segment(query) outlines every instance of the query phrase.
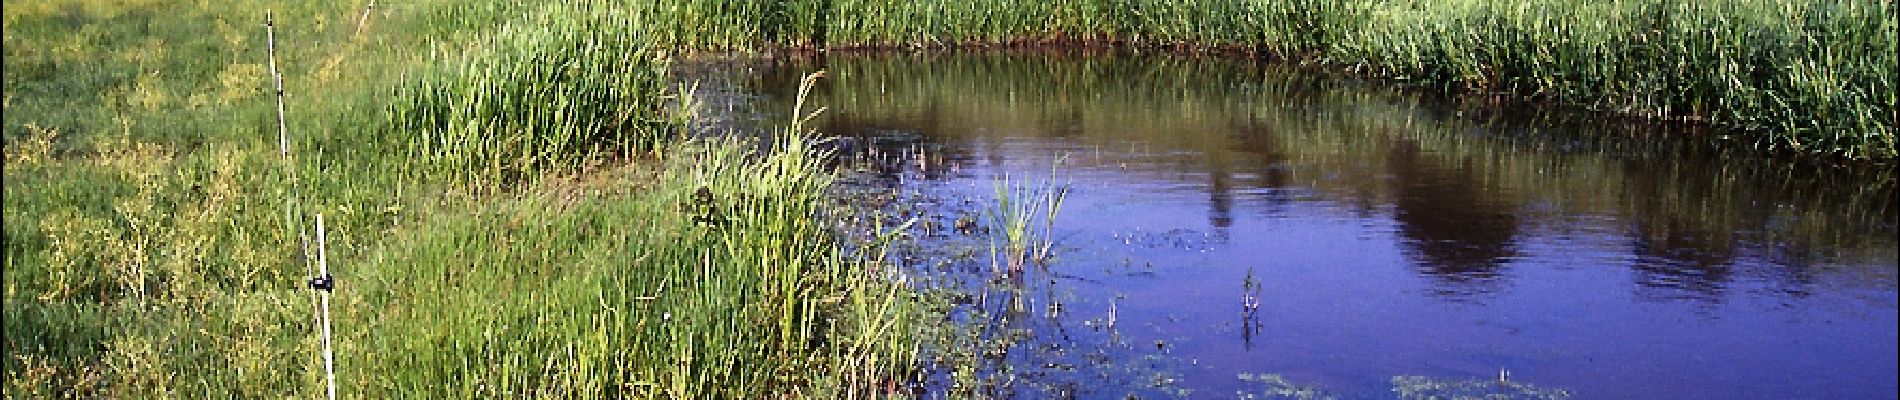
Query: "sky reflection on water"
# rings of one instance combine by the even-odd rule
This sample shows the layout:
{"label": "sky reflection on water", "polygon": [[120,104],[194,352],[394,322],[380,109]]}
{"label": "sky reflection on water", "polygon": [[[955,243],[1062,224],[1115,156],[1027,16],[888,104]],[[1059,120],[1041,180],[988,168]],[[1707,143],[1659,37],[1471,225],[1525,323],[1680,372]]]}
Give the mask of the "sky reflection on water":
{"label": "sky reflection on water", "polygon": [[[1713,137],[1707,130],[1635,125],[1560,114],[1511,111],[1514,106],[1426,96],[1370,84],[1233,61],[1110,54],[1017,54],[845,57],[782,65],[748,84],[769,105],[786,101],[799,74],[822,68],[830,75],[811,101],[831,108],[817,129],[840,138],[846,153],[883,163],[862,182],[938,203],[925,217],[948,227],[987,201],[1001,175],[1018,182],[1055,179],[1075,188],[1058,221],[1058,258],[965,305],[1027,337],[1000,357],[1017,380],[995,392],[1025,397],[1210,396],[1268,392],[1255,377],[1267,374],[1344,397],[1389,397],[1394,376],[1415,375],[1479,380],[1509,370],[1513,381],[1568,389],[1584,398],[1894,398],[1897,361],[1895,182],[1892,169],[1821,171],[1762,160],[1734,162],[1731,150],[1655,137]],[[989,258],[939,256],[936,262],[917,262],[927,272],[987,277]],[[1243,280],[1260,281],[1261,310],[1245,312]],[[933,239],[952,244],[970,235],[946,231]]]}

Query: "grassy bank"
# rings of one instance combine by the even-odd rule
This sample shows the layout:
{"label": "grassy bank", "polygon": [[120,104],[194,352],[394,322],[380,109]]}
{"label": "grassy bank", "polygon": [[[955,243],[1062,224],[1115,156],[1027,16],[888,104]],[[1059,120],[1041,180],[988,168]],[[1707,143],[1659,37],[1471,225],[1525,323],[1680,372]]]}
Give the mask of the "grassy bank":
{"label": "grassy bank", "polygon": [[1892,3],[1878,0],[1760,0],[1595,2],[1558,0],[1503,2],[1473,0],[1385,1],[1319,0],[1221,0],[915,1],[804,0],[647,2],[640,11],[656,22],[653,38],[672,48],[881,47],[932,47],[1009,44],[1100,44],[1242,51],[1446,88],[1545,99],[1624,115],[1705,122],[1751,132],[1738,140],[1769,150],[1852,159],[1890,159],[1895,156],[1896,114],[1897,12]]}
{"label": "grassy bank", "polygon": [[[849,254],[820,221],[826,155],[795,139],[766,146],[722,141],[690,141],[676,135],[689,115],[668,111],[664,56],[648,50],[634,16],[615,3],[578,6],[502,3],[209,4],[9,1],[5,8],[5,371],[8,397],[310,397],[322,394],[324,378],[297,227],[321,212],[330,226],[328,259],[340,282],[332,305],[342,397],[832,397],[881,390],[910,368],[912,301],[880,264]],[[265,8],[274,8],[298,191],[283,169],[263,25]]]}

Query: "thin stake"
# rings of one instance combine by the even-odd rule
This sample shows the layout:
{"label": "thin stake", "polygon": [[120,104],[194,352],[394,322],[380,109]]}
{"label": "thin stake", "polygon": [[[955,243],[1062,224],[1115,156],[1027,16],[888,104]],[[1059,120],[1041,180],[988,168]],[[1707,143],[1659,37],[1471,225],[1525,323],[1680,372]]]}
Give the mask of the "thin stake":
{"label": "thin stake", "polygon": [[296,220],[303,258],[307,274],[314,274],[309,262],[311,255],[309,235],[301,222],[300,193],[294,158],[290,150],[290,137],[288,133],[285,100],[285,92],[282,78],[277,66],[275,55],[274,22],[271,11],[266,11],[267,41],[267,53],[269,60],[269,68],[274,81],[280,134],[280,156],[284,163],[284,171],[292,188],[286,195],[287,214],[289,218]]}
{"label": "thin stake", "polygon": [[[301,199],[294,158],[290,150],[290,138],[287,127],[285,93],[282,77],[277,66],[275,51],[274,18],[272,12],[267,9],[266,16],[268,65],[274,82],[280,135],[280,152],[285,175],[290,182],[290,189],[286,194],[286,222],[297,227],[301,253],[301,260],[306,268],[306,274],[315,276],[316,272],[311,265],[312,254],[310,236],[302,220]],[[319,304],[319,295],[314,291],[310,294],[313,311],[322,327],[326,376],[328,380],[328,399],[335,400],[335,384],[330,347],[330,334],[328,316],[328,292],[323,293]],[[318,216],[319,236],[323,236],[321,215]]]}
{"label": "thin stake", "polygon": [[375,6],[375,1],[371,0],[359,18],[359,22],[353,34],[354,37],[360,37],[368,17]]}
{"label": "thin stake", "polygon": [[[326,288],[319,289],[321,298],[321,310],[323,355],[327,384],[327,399],[336,400],[336,378],[334,372],[334,358],[332,349],[330,307],[330,289]],[[325,286],[333,285],[327,266],[327,244],[323,214],[316,214],[318,245],[318,263],[320,271],[319,279],[325,282]]]}

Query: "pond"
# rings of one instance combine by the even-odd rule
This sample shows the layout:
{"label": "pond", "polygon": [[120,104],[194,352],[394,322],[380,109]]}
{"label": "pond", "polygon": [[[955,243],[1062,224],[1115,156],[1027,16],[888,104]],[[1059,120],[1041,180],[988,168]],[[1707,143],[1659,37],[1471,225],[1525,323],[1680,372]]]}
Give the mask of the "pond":
{"label": "pond", "polygon": [[[1414,394],[1608,398],[1895,398],[1897,353],[1895,178],[1892,168],[1817,166],[1750,158],[1719,130],[1639,123],[1479,96],[1445,96],[1303,69],[1225,58],[1102,52],[991,53],[843,55],[755,64],[733,86],[774,121],[785,121],[800,76],[819,69],[828,72],[807,103],[829,109],[812,123],[860,167],[845,179],[853,198],[880,205],[889,225],[914,217],[914,245],[892,252],[921,286],[950,288],[950,320],[926,346],[925,398],[975,394],[1022,398],[1322,398],[1388,398]],[[1052,227],[1050,257],[1013,274],[993,261],[989,238],[1001,228],[987,217],[1003,180],[1022,187],[1068,189]]]}

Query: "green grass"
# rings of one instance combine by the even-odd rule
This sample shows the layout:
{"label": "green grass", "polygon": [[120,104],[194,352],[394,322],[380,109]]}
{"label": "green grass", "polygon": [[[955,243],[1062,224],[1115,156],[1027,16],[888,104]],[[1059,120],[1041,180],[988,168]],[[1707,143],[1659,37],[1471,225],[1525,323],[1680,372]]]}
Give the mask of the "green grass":
{"label": "green grass", "polygon": [[606,151],[623,154],[660,150],[670,128],[680,122],[665,119],[658,100],[663,94],[664,68],[641,35],[634,32],[625,14],[605,12],[605,8],[551,6],[527,11],[528,16],[493,27],[494,34],[473,39],[436,42],[427,48],[434,63],[406,77],[385,113],[390,125],[384,132],[405,137],[385,140],[408,148],[421,168],[452,175],[461,180],[496,180],[507,183],[547,169],[573,167],[588,156]]}
{"label": "green grass", "polygon": [[[885,282],[879,265],[843,256],[815,215],[826,176],[811,173],[819,161],[804,144],[790,143],[764,154],[747,154],[731,143],[683,144],[672,162],[656,170],[577,177],[546,193],[503,199],[401,233],[359,269],[360,294],[340,304],[339,320],[380,322],[376,328],[342,329],[343,353],[359,355],[344,371],[361,380],[361,396],[380,397],[439,392],[441,383],[462,384],[447,392],[480,397],[552,396],[737,397],[772,393],[823,396],[866,390],[908,365],[907,290]],[[617,195],[575,194],[636,184],[651,186]]]}
{"label": "green grass", "polygon": [[[687,141],[676,134],[690,116],[667,110],[666,64],[637,31],[637,21],[611,4],[563,5],[428,2],[378,5],[357,34],[365,4],[174,4],[66,1],[6,3],[5,389],[10,397],[311,397],[323,392],[323,376],[296,225],[321,212],[329,225],[329,263],[340,283],[332,303],[341,396],[351,398],[464,397],[833,397],[876,393],[911,369],[913,300],[870,251],[850,252],[817,217],[830,172],[796,123],[769,146],[727,141]],[[274,8],[301,211],[286,212],[290,186],[277,151],[276,111],[264,51],[264,8]]]}

